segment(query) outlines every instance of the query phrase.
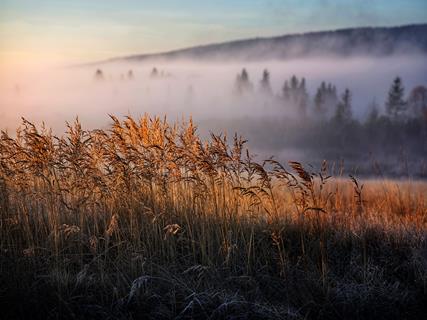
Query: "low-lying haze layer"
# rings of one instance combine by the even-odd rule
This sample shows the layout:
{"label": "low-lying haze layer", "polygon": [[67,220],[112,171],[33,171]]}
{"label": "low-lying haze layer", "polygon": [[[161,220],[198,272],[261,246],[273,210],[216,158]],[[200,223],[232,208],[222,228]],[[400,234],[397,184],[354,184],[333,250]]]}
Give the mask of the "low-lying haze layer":
{"label": "low-lying haze layer", "polygon": [[[44,121],[55,128],[62,128],[65,121],[78,115],[83,122],[91,126],[102,126],[108,121],[107,114],[112,113],[120,115],[131,114],[135,116],[146,113],[161,115],[166,114],[171,117],[192,115],[196,119],[243,117],[273,117],[289,115],[286,103],[277,100],[273,102],[258,92],[263,69],[267,69],[270,73],[273,95],[280,98],[284,81],[295,75],[306,79],[308,93],[312,99],[322,80],[336,85],[339,94],[347,87],[352,91],[354,116],[363,117],[369,104],[375,99],[382,107],[393,78],[400,75],[408,92],[414,86],[427,83],[427,67],[425,56],[411,56],[409,57],[337,59],[309,59],[284,62],[218,64],[160,63],[156,65],[134,64],[109,64],[98,66],[103,73],[104,81],[95,81],[94,75],[97,67],[51,69],[30,73],[12,74],[0,82],[0,93],[2,98],[0,102],[1,127],[14,128],[20,121],[21,116],[37,122]],[[247,68],[250,80],[254,86],[254,93],[239,98],[233,95],[233,89],[236,76],[243,68]],[[155,79],[149,75],[155,66],[159,72]],[[128,78],[129,69],[133,72],[133,79]]]}
{"label": "low-lying haze layer", "polygon": [[[347,88],[351,89],[353,116],[360,120],[365,119],[373,100],[378,104],[380,111],[384,109],[384,102],[393,79],[397,76],[401,77],[407,93],[416,85],[427,85],[427,67],[425,56],[414,55],[382,58],[309,59],[260,63],[198,63],[184,62],[148,64],[138,63],[114,63],[82,67],[59,68],[25,73],[11,74],[0,81],[0,128],[12,131],[18,126],[22,117],[38,124],[43,121],[57,133],[61,133],[65,127],[65,121],[70,121],[77,116],[86,128],[104,127],[109,121],[108,114],[120,116],[131,115],[137,117],[142,114],[165,115],[171,119],[192,116],[203,135],[211,131],[243,132],[249,140],[254,142],[254,148],[264,154],[275,154],[285,158],[302,156],[299,150],[276,143],[287,134],[285,126],[281,127],[280,119],[292,119],[299,116],[283,99],[283,84],[293,75],[306,78],[306,86],[309,97],[307,108],[312,114],[314,96],[322,81],[335,85],[339,96]],[[241,95],[234,93],[236,77],[244,67],[247,71],[254,90]],[[259,90],[263,69],[269,70],[272,93],[267,95]],[[102,71],[101,79],[96,80],[95,73],[97,69]],[[152,76],[152,69],[157,68],[157,76]]]}

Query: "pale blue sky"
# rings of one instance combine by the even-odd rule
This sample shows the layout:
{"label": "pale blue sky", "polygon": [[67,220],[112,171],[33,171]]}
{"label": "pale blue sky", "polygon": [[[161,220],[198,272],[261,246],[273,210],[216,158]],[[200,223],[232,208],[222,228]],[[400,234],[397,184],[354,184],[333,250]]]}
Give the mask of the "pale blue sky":
{"label": "pale blue sky", "polygon": [[387,26],[427,22],[427,0],[253,0],[225,0],[204,2],[192,0],[162,0],[152,1],[120,0],[0,0],[0,59],[7,63],[45,60],[81,62],[121,55],[168,50],[200,44],[250,37],[279,35],[289,33],[333,29],[360,26]]}

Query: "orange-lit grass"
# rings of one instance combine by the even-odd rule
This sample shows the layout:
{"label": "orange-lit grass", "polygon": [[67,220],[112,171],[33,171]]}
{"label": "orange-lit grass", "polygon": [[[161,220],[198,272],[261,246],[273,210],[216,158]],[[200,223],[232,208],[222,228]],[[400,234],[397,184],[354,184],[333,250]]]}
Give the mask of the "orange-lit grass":
{"label": "orange-lit grass", "polygon": [[[292,293],[278,310],[271,309],[269,314],[282,318],[290,307],[298,309],[304,305],[316,302],[311,308],[325,308],[329,299],[338,299],[343,286],[365,286],[362,291],[351,292],[337,316],[350,315],[345,310],[355,297],[359,299],[369,290],[382,290],[380,294],[388,294],[397,283],[405,284],[392,292],[392,299],[406,299],[417,306],[415,313],[419,312],[419,295],[425,288],[427,271],[423,267],[427,260],[424,254],[427,210],[427,182],[417,181],[365,180],[328,177],[328,164],[324,162],[319,170],[312,172],[298,162],[292,162],[285,166],[272,160],[257,164],[244,147],[244,140],[236,136],[229,142],[225,136],[212,135],[209,141],[201,141],[192,122],[171,125],[165,120],[146,116],[137,121],[129,118],[122,122],[115,118],[110,130],[84,131],[77,120],[63,137],[55,137],[46,129],[39,129],[25,120],[15,139],[3,132],[0,142],[0,185],[2,269],[13,279],[13,273],[7,261],[23,261],[33,267],[22,270],[24,279],[35,266],[39,267],[48,284],[55,286],[63,300],[84,289],[85,295],[91,287],[103,287],[97,304],[116,303],[121,299],[143,299],[138,282],[132,286],[132,280],[161,273],[168,273],[168,280],[188,295],[193,290],[219,290],[218,283],[225,290],[235,290],[223,281],[232,276],[254,278],[261,276],[273,279]],[[185,302],[176,297],[170,303],[171,312],[185,312]],[[293,287],[293,278],[302,271],[301,281],[309,283],[302,293]],[[278,303],[273,293],[266,290],[261,303]],[[393,300],[387,308],[394,312],[400,306]],[[363,308],[379,308],[369,300]],[[319,293],[319,300],[311,295],[312,289]],[[180,282],[191,281],[192,290]],[[134,311],[123,306],[125,315]],[[296,315],[305,318],[305,310]],[[254,299],[241,292],[245,299]],[[28,285],[35,285],[31,278]]]}

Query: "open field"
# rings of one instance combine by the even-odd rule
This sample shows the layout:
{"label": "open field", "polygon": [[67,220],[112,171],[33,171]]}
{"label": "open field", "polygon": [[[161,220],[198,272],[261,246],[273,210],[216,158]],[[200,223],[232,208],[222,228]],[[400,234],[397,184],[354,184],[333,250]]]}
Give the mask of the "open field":
{"label": "open field", "polygon": [[271,159],[258,163],[245,148],[243,138],[212,135],[206,142],[201,140],[192,121],[174,124],[161,119],[146,116],[138,120],[127,118],[122,121],[113,117],[110,129],[85,131],[77,120],[68,126],[68,133],[58,138],[47,129],[36,127],[25,120],[15,136],[2,132],[0,143],[0,305],[3,318],[60,319],[314,319],[319,318],[350,319],[421,318],[427,311],[427,183],[423,181],[360,180],[345,175],[330,177],[328,173],[335,169],[324,163],[315,168],[295,162],[281,164]]}

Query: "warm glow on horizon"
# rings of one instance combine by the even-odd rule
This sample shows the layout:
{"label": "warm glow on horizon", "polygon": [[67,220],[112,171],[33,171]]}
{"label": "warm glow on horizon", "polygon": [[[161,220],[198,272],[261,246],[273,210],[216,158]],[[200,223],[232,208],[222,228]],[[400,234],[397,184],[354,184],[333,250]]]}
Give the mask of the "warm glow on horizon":
{"label": "warm glow on horizon", "polygon": [[377,0],[374,4],[360,1],[304,1],[303,5],[294,0],[278,1],[223,1],[207,4],[191,0],[184,3],[175,0],[152,3],[131,0],[119,1],[108,0],[100,2],[78,0],[74,2],[46,0],[37,1],[21,0],[4,0],[0,5],[0,66],[4,73],[4,69],[38,68],[45,65],[54,66],[90,62],[119,56],[142,53],[150,53],[215,42],[254,37],[359,26],[381,26],[427,22],[427,3],[423,0],[404,1],[400,0]]}

